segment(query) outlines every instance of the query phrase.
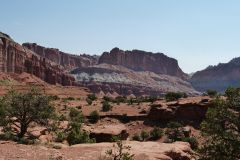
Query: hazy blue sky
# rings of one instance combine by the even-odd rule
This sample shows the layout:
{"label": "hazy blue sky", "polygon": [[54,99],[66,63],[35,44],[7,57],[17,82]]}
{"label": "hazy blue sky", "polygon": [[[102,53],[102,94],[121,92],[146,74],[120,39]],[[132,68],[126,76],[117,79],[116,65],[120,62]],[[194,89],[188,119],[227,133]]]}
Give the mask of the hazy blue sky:
{"label": "hazy blue sky", "polygon": [[109,51],[114,47],[118,47],[125,50],[139,49],[149,51],[158,52],[162,52],[169,56],[177,59],[181,68],[187,73],[203,69],[210,64],[217,64],[220,62],[226,62],[235,57],[240,56],[240,0],[1,0],[0,7],[0,30],[11,35],[18,43],[29,42],[35,42],[45,46],[58,48],[64,51],[79,54],[79,53],[100,54],[104,51]]}

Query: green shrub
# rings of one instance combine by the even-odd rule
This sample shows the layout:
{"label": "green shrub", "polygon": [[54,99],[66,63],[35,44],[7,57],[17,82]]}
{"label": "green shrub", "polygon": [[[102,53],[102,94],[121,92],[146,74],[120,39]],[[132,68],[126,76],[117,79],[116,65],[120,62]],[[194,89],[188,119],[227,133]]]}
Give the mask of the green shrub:
{"label": "green shrub", "polygon": [[91,112],[89,116],[89,121],[92,123],[97,123],[100,118],[100,117],[99,113],[95,110],[96,111]]}
{"label": "green shrub", "polygon": [[199,146],[197,139],[194,137],[185,137],[187,138],[183,138],[182,141],[187,142],[191,145],[191,148],[195,150],[198,149],[198,144]]}
{"label": "green shrub", "polygon": [[154,129],[150,131],[150,135],[153,140],[156,140],[162,137],[163,135],[163,130],[159,128],[157,128],[155,127]]}
{"label": "green shrub", "polygon": [[55,141],[58,142],[64,142],[62,141],[66,140],[67,135],[66,134],[66,133],[61,131],[57,131],[56,134],[56,136]]}
{"label": "green shrub", "polygon": [[97,98],[95,94],[90,94],[86,97],[89,99],[93,101],[97,100]]}
{"label": "green shrub", "polygon": [[65,99],[71,101],[74,100],[76,99],[73,97],[68,97]]}
{"label": "green shrub", "polygon": [[182,125],[180,123],[176,122],[169,122],[167,125],[168,129],[167,127],[166,134],[167,134],[169,139],[174,142],[175,141],[179,141],[183,138],[185,137],[183,132],[182,129]]}
{"label": "green shrub", "polygon": [[186,93],[174,92],[168,92],[165,96],[165,100],[168,101],[175,101],[179,99],[180,98],[186,98],[187,96],[187,94]]}
{"label": "green shrub", "polygon": [[57,95],[53,95],[49,97],[51,98],[49,99],[54,100],[59,100],[60,99]]}
{"label": "green shrub", "polygon": [[218,93],[217,92],[216,90],[212,90],[210,89],[206,91],[208,96],[212,97],[216,97]]}
{"label": "green shrub", "polygon": [[108,97],[109,96],[104,96],[103,99],[104,101],[108,101],[108,102],[112,101],[112,98]]}
{"label": "green shrub", "polygon": [[92,105],[92,100],[88,98],[86,98],[86,103],[87,101],[88,105]]}
{"label": "green shrub", "polygon": [[68,133],[67,140],[70,146],[71,145],[85,143],[94,143],[95,141],[94,139],[90,139],[89,134],[87,132],[83,131],[78,128],[79,129],[73,129]]}
{"label": "green shrub", "polygon": [[109,103],[108,101],[104,101],[102,105],[102,110],[103,112],[107,112],[111,110],[112,108],[112,107]]}
{"label": "green shrub", "polygon": [[72,122],[83,123],[85,119],[85,118],[82,113],[82,112],[74,108],[71,108],[70,111],[69,115],[70,119]]}
{"label": "green shrub", "polygon": [[135,135],[134,133],[134,137],[133,135],[132,140],[138,141],[142,141],[142,139],[140,135],[136,133]]}
{"label": "green shrub", "polygon": [[144,141],[149,138],[149,133],[145,131],[141,131],[141,137],[143,141]]}

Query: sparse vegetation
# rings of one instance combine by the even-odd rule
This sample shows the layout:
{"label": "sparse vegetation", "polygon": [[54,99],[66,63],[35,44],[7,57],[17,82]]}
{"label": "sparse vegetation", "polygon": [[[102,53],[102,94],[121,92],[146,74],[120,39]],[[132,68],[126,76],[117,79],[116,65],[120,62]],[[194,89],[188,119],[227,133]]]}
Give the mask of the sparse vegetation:
{"label": "sparse vegetation", "polygon": [[186,93],[176,92],[168,92],[165,96],[165,100],[168,101],[175,101],[179,99],[180,98],[186,98],[187,96],[187,94]]}
{"label": "sparse vegetation", "polygon": [[96,111],[91,112],[89,116],[89,121],[92,123],[97,123],[100,118],[100,117],[99,113],[95,110]]}
{"label": "sparse vegetation", "polygon": [[107,112],[111,110],[112,108],[112,107],[109,103],[108,101],[103,101],[102,106],[102,110],[103,112]]}
{"label": "sparse vegetation", "polygon": [[180,123],[176,122],[169,122],[167,125],[167,129],[165,133],[168,135],[169,140],[173,142],[175,141],[179,141],[183,138],[185,137],[181,129],[182,125]]}
{"label": "sparse vegetation", "polygon": [[206,91],[207,95],[213,98],[214,97],[216,97],[218,93],[216,90],[212,90],[210,89]]}
{"label": "sparse vegetation", "polygon": [[132,140],[138,141],[142,141],[142,139],[140,135],[136,133],[135,135],[134,133],[134,137],[133,135]]}
{"label": "sparse vegetation", "polygon": [[163,130],[159,128],[155,127],[154,126],[154,130],[153,128],[150,132],[151,139],[155,140],[160,139],[163,135]]}
{"label": "sparse vegetation", "polygon": [[191,145],[191,148],[195,150],[199,148],[198,147],[199,144],[196,138],[194,137],[186,137],[182,139],[182,141],[187,142]]}
{"label": "sparse vegetation", "polygon": [[149,133],[143,130],[142,132],[141,130],[141,137],[142,141],[144,141],[149,138]]}
{"label": "sparse vegetation", "polygon": [[131,149],[131,147],[129,146],[125,146],[121,140],[117,140],[116,144],[113,145],[113,149],[107,150],[106,153],[106,157],[110,159],[111,160],[134,160],[134,155],[129,153],[129,152]]}
{"label": "sparse vegetation", "polygon": [[91,99],[87,98],[86,99],[86,103],[87,101],[88,105],[92,105],[92,101],[93,102]]}
{"label": "sparse vegetation", "polygon": [[90,94],[86,97],[89,99],[93,101],[97,100],[97,98],[95,94]]}

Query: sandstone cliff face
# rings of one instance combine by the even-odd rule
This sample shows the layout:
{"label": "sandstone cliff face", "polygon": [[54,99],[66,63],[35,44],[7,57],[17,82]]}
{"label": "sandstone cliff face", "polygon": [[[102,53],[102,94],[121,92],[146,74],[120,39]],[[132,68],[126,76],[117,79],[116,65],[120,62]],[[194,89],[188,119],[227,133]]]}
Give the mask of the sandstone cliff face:
{"label": "sandstone cliff face", "polygon": [[73,85],[74,81],[73,77],[64,73],[64,72],[60,67],[60,66],[51,61],[47,60],[47,59],[40,56],[23,46],[13,41],[9,36],[5,34],[0,32],[0,72],[13,73],[21,73],[26,72],[30,73],[51,84],[56,84],[69,85]]}
{"label": "sandstone cliff face", "polygon": [[105,51],[99,59],[99,64],[104,63],[116,65],[120,65],[126,67],[135,71],[150,71],[159,74],[164,74],[178,77],[183,79],[187,79],[187,75],[182,71],[178,65],[178,63],[175,59],[168,57],[162,53],[154,53],[137,50],[127,51],[120,50],[119,48],[115,48],[110,51],[110,53],[106,52]]}
{"label": "sandstone cliff face", "polygon": [[227,63],[222,63],[216,66],[211,66],[201,71],[196,72],[190,79],[191,83],[196,90],[204,92],[205,91],[209,89],[213,89],[218,91],[223,92],[225,91],[227,87],[231,86],[236,87],[240,87],[240,58],[236,58]]}
{"label": "sandstone cliff face", "polygon": [[80,67],[85,67],[96,64],[98,60],[98,56],[81,55],[80,56],[71,54],[65,53],[54,48],[46,48],[35,43],[24,43],[23,46],[24,46],[36,53],[40,56],[46,58],[51,61],[55,62],[55,63],[64,67],[64,69],[72,69]]}

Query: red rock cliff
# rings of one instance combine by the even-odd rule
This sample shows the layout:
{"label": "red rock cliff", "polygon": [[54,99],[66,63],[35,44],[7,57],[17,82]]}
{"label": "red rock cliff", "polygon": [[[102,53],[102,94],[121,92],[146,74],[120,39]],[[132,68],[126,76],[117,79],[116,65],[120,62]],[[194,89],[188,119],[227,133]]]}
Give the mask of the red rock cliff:
{"label": "red rock cliff", "polygon": [[92,65],[97,64],[98,58],[97,56],[81,55],[74,55],[62,52],[63,51],[59,51],[59,49],[51,48],[46,48],[35,43],[24,43],[23,46],[24,46],[36,53],[42,57],[49,59],[49,60],[54,62],[57,64],[62,66],[66,69],[72,69],[80,67],[86,67]]}
{"label": "red rock cliff", "polygon": [[13,41],[9,36],[5,34],[0,32],[0,72],[4,72],[9,73],[7,72],[19,73],[26,72],[30,73],[51,84],[72,85],[73,85],[75,81],[73,77],[65,73],[64,72],[61,67],[57,64],[48,60],[48,59],[42,57],[32,51],[21,45]]}
{"label": "red rock cliff", "polygon": [[183,79],[187,79],[187,75],[182,71],[178,65],[178,63],[175,59],[168,57],[162,53],[154,53],[137,50],[127,51],[120,50],[119,48],[115,48],[110,51],[110,53],[106,52],[102,54],[102,55],[99,59],[99,64],[104,63],[116,65],[121,65],[130,69],[137,71],[150,71],[159,74],[164,74],[179,77]]}

